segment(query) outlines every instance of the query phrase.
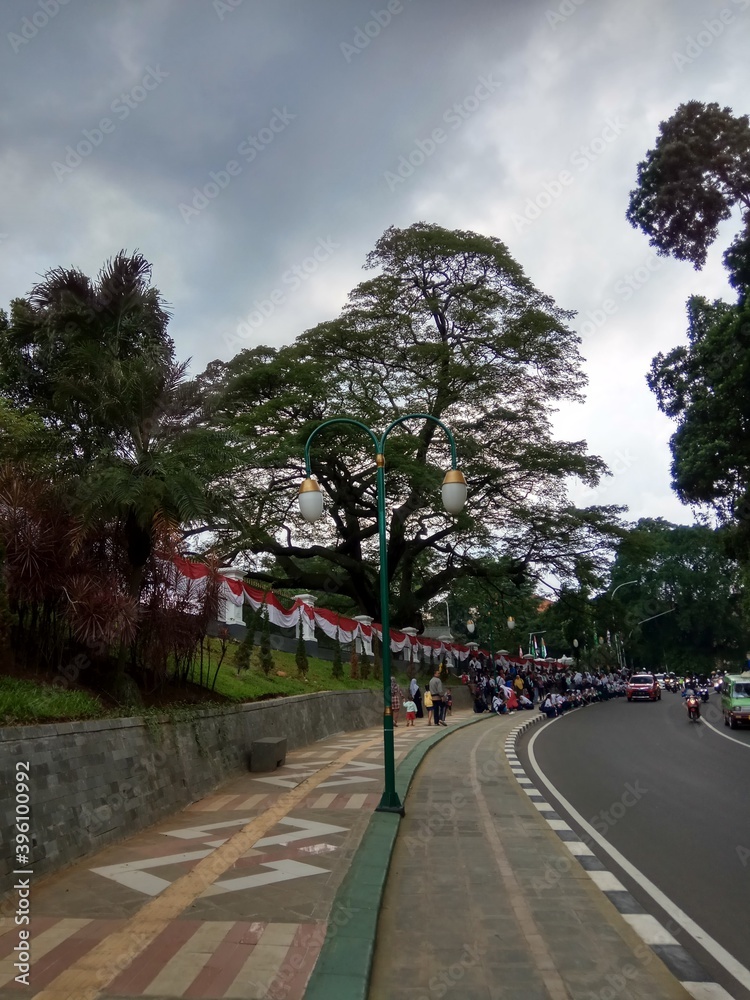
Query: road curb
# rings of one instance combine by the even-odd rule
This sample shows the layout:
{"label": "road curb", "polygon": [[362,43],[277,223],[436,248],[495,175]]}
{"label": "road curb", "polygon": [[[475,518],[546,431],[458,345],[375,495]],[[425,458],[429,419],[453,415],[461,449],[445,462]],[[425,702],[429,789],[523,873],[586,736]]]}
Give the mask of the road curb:
{"label": "road curb", "polygon": [[[397,814],[374,812],[371,818],[350,866],[334,899],[323,946],[304,995],[304,1000],[367,1000],[380,907],[400,820]],[[396,769],[396,789],[403,803],[415,773],[429,751],[446,737],[461,729],[495,717],[494,713],[481,715],[455,724],[426,738],[410,749]]]}
{"label": "road curb", "polygon": [[732,1000],[731,995],[719,984],[712,980],[710,975],[655,917],[648,913],[619,880],[576,834],[537,788],[519,760],[516,751],[517,739],[532,725],[547,718],[528,720],[507,733],[504,747],[505,755],[516,781],[544,820],[565,846],[575,864],[581,867],[642,941],[666,967],[688,994],[697,1000]]}

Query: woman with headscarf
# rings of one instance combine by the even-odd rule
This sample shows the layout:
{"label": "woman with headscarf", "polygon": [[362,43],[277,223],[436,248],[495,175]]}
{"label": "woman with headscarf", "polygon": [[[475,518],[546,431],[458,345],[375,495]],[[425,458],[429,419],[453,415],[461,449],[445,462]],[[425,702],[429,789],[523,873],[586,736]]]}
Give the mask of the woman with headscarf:
{"label": "woman with headscarf", "polygon": [[422,695],[420,687],[415,677],[412,677],[410,684],[410,694],[411,698],[415,703],[417,707],[416,712],[416,717],[420,719],[424,717],[422,701]]}

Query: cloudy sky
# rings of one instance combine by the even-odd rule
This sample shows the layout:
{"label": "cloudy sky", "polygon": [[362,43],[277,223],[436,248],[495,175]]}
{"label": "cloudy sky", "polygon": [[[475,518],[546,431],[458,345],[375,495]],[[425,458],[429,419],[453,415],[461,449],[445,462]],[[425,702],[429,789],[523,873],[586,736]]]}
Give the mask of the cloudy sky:
{"label": "cloudy sky", "polygon": [[688,264],[657,258],[624,217],[638,162],[654,143],[659,123],[686,100],[716,101],[740,114],[750,113],[750,0],[315,0],[5,0],[0,11],[0,126],[0,307],[5,308],[51,266],[77,266],[92,275],[119,248],[140,249],[154,265],[154,280],[174,309],[171,331],[181,357],[193,357],[193,370],[259,343],[279,345],[341,310],[349,290],[361,280],[364,257],[385,229],[422,220],[502,238],[539,288],[576,312],[589,384],[586,404],[560,411],[555,429],[567,439],[585,438],[614,472],[598,490],[578,490],[578,503],[627,503],[631,515],[692,520],[669,491],[669,423],[658,411],[644,379],[653,355],[684,341],[686,298],[692,293],[730,297],[720,258],[734,231],[729,223],[701,273]]}

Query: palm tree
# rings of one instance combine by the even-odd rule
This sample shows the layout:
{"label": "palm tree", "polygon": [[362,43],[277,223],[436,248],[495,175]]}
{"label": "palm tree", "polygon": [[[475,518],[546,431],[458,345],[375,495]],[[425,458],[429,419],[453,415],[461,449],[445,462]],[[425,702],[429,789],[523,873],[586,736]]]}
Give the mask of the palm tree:
{"label": "palm tree", "polygon": [[[169,312],[158,290],[151,285],[151,266],[138,252],[129,257],[123,250],[103,266],[95,282],[76,269],[58,268],[47,273],[26,298],[13,303],[10,323],[0,330],[0,393],[17,409],[37,414],[58,442],[52,470],[57,480],[66,483],[70,510],[82,523],[106,530],[113,550],[120,553],[121,587],[137,611],[146,568],[159,533],[205,523],[227,501],[207,486],[216,479],[226,482],[233,458],[221,435],[202,424],[202,393],[197,383],[186,379],[187,363],[176,362],[174,344],[167,332]],[[120,676],[125,671],[129,642],[121,642],[118,660]]]}

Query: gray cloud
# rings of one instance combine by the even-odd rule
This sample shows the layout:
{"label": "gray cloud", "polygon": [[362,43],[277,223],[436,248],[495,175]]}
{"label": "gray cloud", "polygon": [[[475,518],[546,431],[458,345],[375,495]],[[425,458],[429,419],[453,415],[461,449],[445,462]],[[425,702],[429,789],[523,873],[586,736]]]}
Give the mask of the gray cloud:
{"label": "gray cloud", "polygon": [[[537,285],[578,314],[589,385],[587,404],[558,414],[558,433],[584,439],[618,471],[588,502],[628,502],[634,516],[649,513],[690,520],[668,491],[670,425],[658,412],[644,380],[652,356],[684,339],[684,302],[691,292],[728,295],[718,244],[703,273],[669,260],[653,270],[648,243],[623,218],[637,162],[653,143],[658,124],[686,99],[716,100],[747,113],[750,0],[635,2],[624,5],[613,0],[512,3],[469,0],[461,4],[415,0],[258,4],[240,0],[117,0],[105,5],[88,0],[22,0],[0,9],[2,123],[0,213],[0,304],[26,292],[45,268],[75,264],[90,272],[121,247],[141,249],[154,265],[155,280],[175,309],[172,330],[181,355],[194,357],[194,369],[235,352],[243,322],[246,343],[283,343],[338,311],[361,276],[363,258],[386,227],[423,219],[503,238]],[[302,276],[296,284],[283,278],[296,268]]]}

